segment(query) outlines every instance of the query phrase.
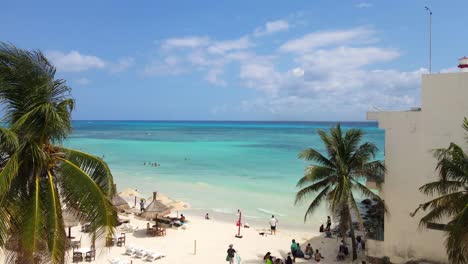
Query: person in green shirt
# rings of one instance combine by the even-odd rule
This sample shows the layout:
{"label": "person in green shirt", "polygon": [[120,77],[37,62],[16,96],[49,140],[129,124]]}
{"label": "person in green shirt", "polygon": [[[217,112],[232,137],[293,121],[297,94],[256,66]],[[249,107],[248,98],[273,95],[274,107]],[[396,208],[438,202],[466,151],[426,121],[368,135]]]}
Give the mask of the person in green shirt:
{"label": "person in green shirt", "polygon": [[291,252],[293,257],[293,261],[294,263],[296,258],[298,247],[298,246],[294,238],[292,241],[291,247],[289,248],[291,248]]}

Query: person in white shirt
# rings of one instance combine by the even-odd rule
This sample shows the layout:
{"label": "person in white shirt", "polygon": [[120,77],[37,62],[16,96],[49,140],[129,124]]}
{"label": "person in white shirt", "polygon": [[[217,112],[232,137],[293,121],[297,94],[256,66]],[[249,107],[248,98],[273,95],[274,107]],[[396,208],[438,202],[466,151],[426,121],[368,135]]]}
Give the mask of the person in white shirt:
{"label": "person in white shirt", "polygon": [[269,221],[271,229],[271,234],[275,234],[276,236],[276,228],[278,221],[274,216],[273,214],[272,217]]}

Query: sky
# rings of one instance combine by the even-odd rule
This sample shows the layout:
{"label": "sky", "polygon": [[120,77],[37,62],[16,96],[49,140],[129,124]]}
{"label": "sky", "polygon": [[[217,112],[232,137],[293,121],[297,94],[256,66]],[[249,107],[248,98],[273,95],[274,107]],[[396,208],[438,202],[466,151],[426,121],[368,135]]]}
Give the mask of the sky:
{"label": "sky", "polygon": [[433,13],[432,72],[456,71],[457,59],[468,54],[466,16],[468,1],[425,1],[421,0],[363,1],[314,1],[308,0],[280,1],[264,0],[134,1],[102,0],[98,1],[17,1],[5,1],[2,5],[2,25],[0,29],[0,41],[11,43],[21,48],[42,51],[57,68],[57,78],[66,79],[77,105],[72,117],[76,120],[263,120],[354,121],[365,120],[367,110],[403,110],[420,105],[420,76],[429,72],[429,13],[423,8],[428,5]]}

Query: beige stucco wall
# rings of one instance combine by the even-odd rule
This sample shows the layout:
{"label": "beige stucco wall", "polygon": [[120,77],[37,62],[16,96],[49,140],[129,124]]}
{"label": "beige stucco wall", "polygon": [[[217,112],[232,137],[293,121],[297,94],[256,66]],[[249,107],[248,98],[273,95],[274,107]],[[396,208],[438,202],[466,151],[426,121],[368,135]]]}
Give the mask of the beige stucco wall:
{"label": "beige stucco wall", "polygon": [[385,239],[382,243],[369,241],[368,255],[379,256],[389,256],[393,262],[399,263],[411,259],[428,259],[446,262],[446,256],[443,244],[444,239],[443,232],[418,228],[419,219],[423,214],[419,214],[414,218],[409,215],[421,203],[430,199],[417,190],[420,186],[437,178],[437,173],[435,172],[436,160],[433,156],[432,149],[447,147],[451,141],[466,147],[464,131],[461,127],[463,118],[468,115],[468,73],[450,73],[446,74],[438,74],[424,75],[422,79],[422,111],[394,112],[376,112],[368,114],[368,119],[378,120],[380,128],[385,129],[385,163],[387,171],[381,193],[388,207],[390,215],[385,217]]}

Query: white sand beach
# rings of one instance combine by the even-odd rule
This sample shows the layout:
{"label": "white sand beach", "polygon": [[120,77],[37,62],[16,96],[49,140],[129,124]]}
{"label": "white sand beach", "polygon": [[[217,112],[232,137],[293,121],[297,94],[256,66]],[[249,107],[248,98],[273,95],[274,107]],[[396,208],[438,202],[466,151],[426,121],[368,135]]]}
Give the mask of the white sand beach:
{"label": "white sand beach", "polygon": [[[278,225],[277,235],[269,235],[268,223],[269,219],[265,219],[265,225],[261,226],[257,223],[249,228],[241,228],[242,238],[236,238],[237,228],[235,224],[237,216],[210,215],[211,219],[206,220],[203,213],[196,211],[181,212],[187,217],[188,221],[186,228],[168,229],[166,236],[151,237],[146,234],[146,228],[148,221],[137,218],[132,215],[127,216],[130,220],[130,224],[139,228],[134,233],[126,233],[126,245],[132,245],[165,254],[167,256],[154,262],[159,263],[205,263],[210,264],[225,263],[226,253],[229,244],[233,244],[235,249],[241,257],[241,263],[263,263],[262,259],[265,253],[269,251],[274,256],[278,256],[284,259],[289,251],[291,240],[296,239],[304,251],[306,242],[310,242],[314,250],[318,248],[325,258],[319,263],[335,263],[336,254],[339,242],[338,238],[324,238],[322,234],[317,233],[286,230],[281,229],[281,224]],[[95,263],[109,263],[110,259],[118,258],[133,263],[149,263],[145,260],[125,255],[125,246],[105,248],[103,241],[96,242],[97,252]],[[80,226],[72,228],[72,236],[82,240],[81,247],[89,249],[90,243],[89,234],[80,232]],[[298,263],[316,263],[311,260],[297,259]],[[175,203],[182,206],[176,210],[184,209],[188,205],[181,202]],[[165,202],[172,203],[171,199],[164,196]],[[69,261],[72,261],[71,250],[69,250]],[[259,232],[266,232],[267,236],[261,236]],[[163,197],[158,195],[158,200]],[[116,235],[121,235],[119,230]],[[175,216],[174,210],[171,216]]]}

